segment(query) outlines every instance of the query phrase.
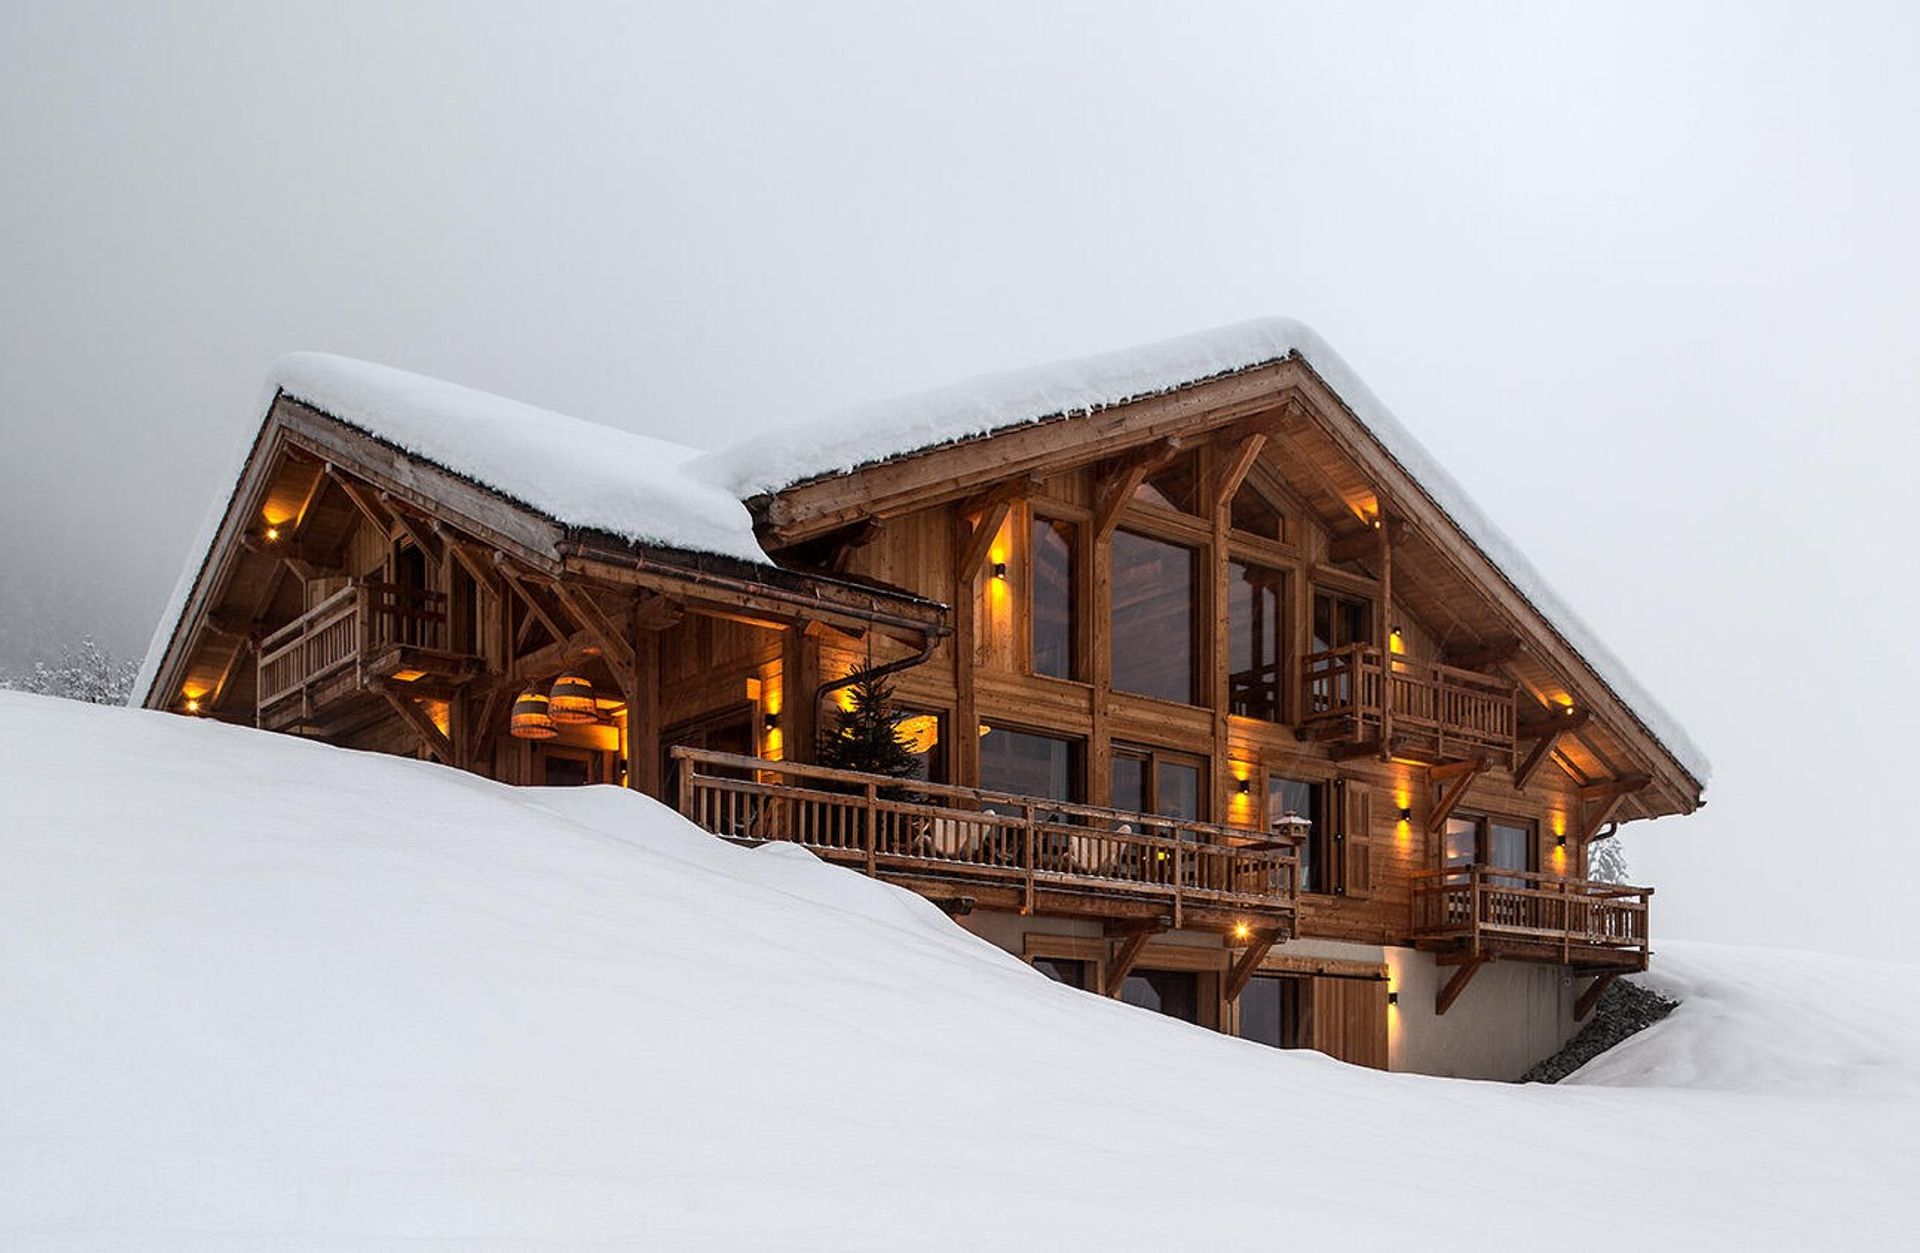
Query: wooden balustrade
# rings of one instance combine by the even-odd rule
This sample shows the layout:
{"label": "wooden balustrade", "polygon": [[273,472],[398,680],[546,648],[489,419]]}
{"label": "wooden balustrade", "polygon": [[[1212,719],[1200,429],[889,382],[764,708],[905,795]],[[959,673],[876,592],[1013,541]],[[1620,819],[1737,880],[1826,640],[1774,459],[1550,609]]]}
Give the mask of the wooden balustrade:
{"label": "wooden balustrade", "polygon": [[351,671],[358,671],[372,654],[394,647],[444,652],[447,635],[446,599],[444,594],[398,584],[361,580],[350,583],[260,642],[257,667],[257,705],[261,711],[311,691],[315,685]]}
{"label": "wooden balustrade", "polygon": [[1390,653],[1371,645],[1351,645],[1308,655],[1303,661],[1305,702],[1301,723],[1307,733],[1359,743],[1392,739],[1387,748],[1395,754],[1442,761],[1484,756],[1512,767],[1517,737],[1516,688],[1505,680],[1461,668]]}
{"label": "wooden balustrade", "polygon": [[1050,912],[1078,912],[1068,898],[1142,902],[1163,906],[1178,927],[1189,916],[1257,915],[1265,926],[1281,914],[1289,923],[1298,897],[1298,863],[1294,841],[1234,827],[954,786],[676,747],[680,812],[705,830],[740,841],[790,841],[870,874],[913,881],[915,887],[951,885],[956,893],[970,883],[1013,889],[1020,908],[1034,912],[1045,896]]}
{"label": "wooden balustrade", "polygon": [[1644,968],[1649,952],[1649,889],[1478,865],[1416,873],[1412,882],[1411,929],[1414,940],[1429,948],[1441,943],[1456,945],[1475,955],[1532,957],[1569,964],[1621,964]]}

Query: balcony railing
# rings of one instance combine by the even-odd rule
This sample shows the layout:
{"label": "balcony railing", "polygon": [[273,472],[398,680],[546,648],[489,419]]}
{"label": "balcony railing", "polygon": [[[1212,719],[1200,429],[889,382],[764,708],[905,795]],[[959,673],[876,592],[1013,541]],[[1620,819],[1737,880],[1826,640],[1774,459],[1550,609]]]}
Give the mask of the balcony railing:
{"label": "balcony railing", "polygon": [[1517,720],[1515,687],[1505,680],[1453,666],[1387,653],[1373,645],[1350,645],[1305,657],[1303,730],[1323,738],[1344,739],[1356,744],[1377,742],[1396,755],[1440,761],[1482,757],[1512,768],[1515,751]]}
{"label": "balcony railing", "polygon": [[1447,943],[1475,956],[1512,956],[1579,966],[1617,966],[1644,970],[1649,952],[1649,889],[1478,865],[1451,869],[1417,872],[1412,885],[1412,936],[1423,948]]}
{"label": "balcony railing", "polygon": [[328,680],[351,673],[363,683],[365,663],[376,654],[395,647],[445,654],[447,638],[446,598],[443,594],[396,584],[360,580],[345,587],[261,641],[258,657],[257,705],[261,711],[307,693]]}
{"label": "balcony railing", "polygon": [[682,813],[706,831],[743,842],[786,841],[801,844],[826,859],[942,897],[992,894],[996,902],[1031,912],[1104,916],[1164,912],[1175,926],[1291,925],[1299,890],[1295,842],[1246,829],[989,791],[676,747],[678,800]]}

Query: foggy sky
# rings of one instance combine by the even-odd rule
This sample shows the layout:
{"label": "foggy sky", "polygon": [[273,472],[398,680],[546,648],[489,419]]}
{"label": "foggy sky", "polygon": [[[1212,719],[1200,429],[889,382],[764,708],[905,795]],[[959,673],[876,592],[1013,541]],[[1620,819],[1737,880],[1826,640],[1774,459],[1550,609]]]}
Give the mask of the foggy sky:
{"label": "foggy sky", "polygon": [[254,422],[261,377],[277,354],[307,347],[367,357],[601,421],[702,444],[860,400],[1277,312],[1302,317],[1326,335],[1704,745],[1717,767],[1705,812],[1630,829],[1635,877],[1657,884],[1656,933],[1872,952],[1896,948],[1906,913],[1918,669],[1905,637],[1920,595],[1910,526],[1920,369],[1920,93],[1910,66],[1920,34],[1913,6],[1439,5],[686,5],[682,10],[556,5],[103,5],[14,2],[0,23],[0,666],[81,629],[124,651],[141,652],[196,526]]}

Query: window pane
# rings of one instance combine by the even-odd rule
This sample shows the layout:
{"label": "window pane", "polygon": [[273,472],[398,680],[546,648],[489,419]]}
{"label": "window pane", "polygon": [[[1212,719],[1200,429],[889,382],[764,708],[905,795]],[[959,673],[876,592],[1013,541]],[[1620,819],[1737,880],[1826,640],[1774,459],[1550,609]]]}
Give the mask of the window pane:
{"label": "window pane", "polygon": [[1278,1048],[1300,1047],[1300,979],[1293,977],[1255,975],[1247,984],[1239,1000],[1240,1037]]}
{"label": "window pane", "polygon": [[[1473,818],[1449,817],[1446,824],[1443,846],[1444,867],[1449,870],[1470,866],[1476,860],[1478,825],[1478,820]],[[1448,876],[1453,881],[1466,881],[1464,876],[1458,877]]]}
{"label": "window pane", "polygon": [[1231,504],[1231,527],[1272,540],[1284,540],[1284,525],[1282,513],[1251,483],[1244,483],[1237,491]]}
{"label": "window pane", "polygon": [[1111,786],[1110,808],[1132,812],[1144,812],[1148,809],[1146,762],[1141,756],[1116,752],[1112,758],[1110,770]]}
{"label": "window pane", "polygon": [[1081,798],[1078,743],[1072,740],[994,727],[980,739],[981,787],[987,790],[1055,800],[1077,801]]}
{"label": "window pane", "polygon": [[1228,580],[1229,618],[1229,709],[1232,714],[1278,722],[1280,715],[1280,572],[1236,561],[1229,563]]}
{"label": "window pane", "polygon": [[942,782],[946,781],[945,751],[942,716],[936,713],[918,714],[910,713],[898,723],[898,733],[913,756],[914,768],[907,777],[929,782]]}
{"label": "window pane", "polygon": [[1074,527],[1071,523],[1035,517],[1031,534],[1033,585],[1031,612],[1033,673],[1062,678],[1075,678],[1074,633],[1075,606]]}
{"label": "window pane", "polygon": [[1112,541],[1112,683],[1117,690],[1183,703],[1195,703],[1195,631],[1196,554],[1190,549],[1126,531],[1116,531]]}
{"label": "window pane", "polygon": [[[1531,870],[1530,850],[1532,842],[1532,832],[1528,827],[1495,821],[1489,826],[1490,836],[1487,861],[1490,866],[1506,869]],[[1512,876],[1495,876],[1493,880],[1497,885],[1517,888],[1526,886],[1526,881]]]}
{"label": "window pane", "polygon": [[1301,891],[1324,892],[1328,887],[1319,882],[1321,858],[1318,854],[1328,835],[1323,829],[1320,800],[1322,788],[1311,783],[1269,775],[1268,784],[1268,811],[1270,823],[1288,814],[1305,818],[1311,823],[1307,835],[1298,850]]}
{"label": "window pane", "polygon": [[1036,957],[1032,964],[1055,981],[1083,990],[1089,987],[1087,975],[1089,962],[1060,958]]}
{"label": "window pane", "polygon": [[1192,764],[1162,761],[1157,766],[1158,791],[1156,811],[1161,816],[1196,820],[1202,818],[1200,770]]}

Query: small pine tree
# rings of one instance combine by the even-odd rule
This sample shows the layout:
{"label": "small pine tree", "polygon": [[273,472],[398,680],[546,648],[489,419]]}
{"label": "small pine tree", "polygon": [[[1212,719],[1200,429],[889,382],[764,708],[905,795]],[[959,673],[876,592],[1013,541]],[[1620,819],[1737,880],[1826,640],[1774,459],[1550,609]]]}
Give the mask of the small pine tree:
{"label": "small pine tree", "polygon": [[863,677],[850,686],[848,707],[835,706],[833,727],[821,748],[822,765],[902,779],[917,773],[918,760],[898,726],[906,715],[894,706],[892,686],[885,676]]}
{"label": "small pine tree", "polygon": [[31,693],[62,697],[103,705],[125,704],[131,692],[139,669],[136,663],[118,657],[102,647],[90,636],[84,636],[76,643],[65,647],[58,662],[51,664],[43,658],[35,661],[31,671],[0,678],[0,686]]}
{"label": "small pine tree", "polygon": [[1628,860],[1621,840],[1617,835],[1594,843],[1589,847],[1589,873],[1592,879],[1606,883],[1625,884],[1629,882]]}

